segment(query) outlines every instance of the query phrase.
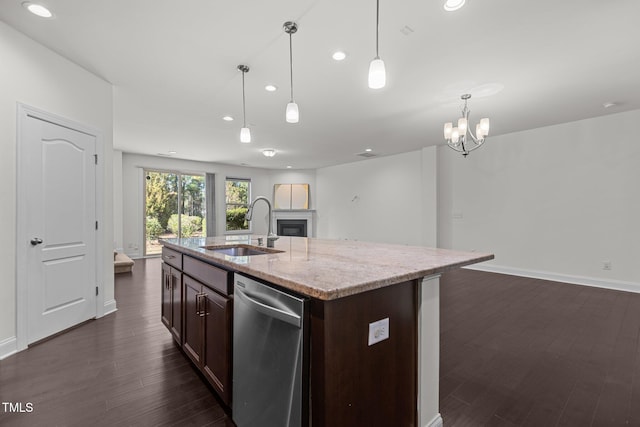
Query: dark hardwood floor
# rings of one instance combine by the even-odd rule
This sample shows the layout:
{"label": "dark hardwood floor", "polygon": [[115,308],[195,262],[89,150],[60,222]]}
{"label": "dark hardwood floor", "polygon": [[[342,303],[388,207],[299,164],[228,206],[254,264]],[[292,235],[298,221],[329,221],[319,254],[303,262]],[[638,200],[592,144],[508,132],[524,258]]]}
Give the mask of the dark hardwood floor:
{"label": "dark hardwood floor", "polygon": [[31,402],[34,410],[30,413],[6,413],[0,405],[0,426],[186,426],[205,426],[222,427],[231,425],[219,402],[172,340],[171,336],[160,320],[160,258],[136,261],[133,273],[116,275],[115,291],[118,309],[116,313],[90,322],[32,347],[0,362],[0,402]]}
{"label": "dark hardwood floor", "polygon": [[[441,281],[441,411],[446,427],[473,426],[640,426],[640,348],[638,344],[640,325],[640,295],[460,269],[445,275]],[[119,310],[115,314],[90,322],[0,362],[0,402],[33,403],[32,413],[7,414],[0,405],[0,426],[131,426],[182,425],[224,427],[232,425],[219,402],[174,343],[169,333],[160,321],[160,259],[136,260],[133,274],[116,275],[116,297]]]}
{"label": "dark hardwood floor", "polygon": [[640,294],[623,292],[466,270],[459,270],[445,275],[441,281],[441,382],[440,389],[441,411],[446,427],[481,426],[640,426]]}

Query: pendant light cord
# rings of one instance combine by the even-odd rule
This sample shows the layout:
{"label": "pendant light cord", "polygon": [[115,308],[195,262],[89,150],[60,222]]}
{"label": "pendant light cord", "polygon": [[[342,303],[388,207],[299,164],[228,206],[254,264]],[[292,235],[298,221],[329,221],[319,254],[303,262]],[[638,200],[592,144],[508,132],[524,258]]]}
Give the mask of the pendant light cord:
{"label": "pendant light cord", "polygon": [[291,102],[293,102],[293,68],[292,49],[292,36],[291,32],[289,32],[290,42],[290,84],[291,98]]}
{"label": "pendant light cord", "polygon": [[376,3],[376,58],[379,58],[379,40],[378,42],[379,34],[379,0],[377,0]]}
{"label": "pendant light cord", "polygon": [[246,128],[246,110],[245,91],[245,71],[242,71],[242,79],[243,99],[243,127]]}

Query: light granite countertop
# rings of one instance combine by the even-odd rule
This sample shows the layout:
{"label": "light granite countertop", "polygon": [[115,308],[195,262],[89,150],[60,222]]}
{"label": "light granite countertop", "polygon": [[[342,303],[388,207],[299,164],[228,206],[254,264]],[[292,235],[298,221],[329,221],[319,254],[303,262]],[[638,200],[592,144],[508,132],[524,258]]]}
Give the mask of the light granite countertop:
{"label": "light granite countertop", "polygon": [[292,237],[280,237],[275,243],[275,249],[283,252],[249,256],[230,256],[202,248],[206,246],[240,244],[257,245],[257,236],[228,236],[222,237],[167,239],[160,241],[167,247],[264,280],[305,295],[322,300],[331,300],[443,272],[460,267],[493,259],[495,255],[488,253],[465,252],[423,247],[355,241]]}

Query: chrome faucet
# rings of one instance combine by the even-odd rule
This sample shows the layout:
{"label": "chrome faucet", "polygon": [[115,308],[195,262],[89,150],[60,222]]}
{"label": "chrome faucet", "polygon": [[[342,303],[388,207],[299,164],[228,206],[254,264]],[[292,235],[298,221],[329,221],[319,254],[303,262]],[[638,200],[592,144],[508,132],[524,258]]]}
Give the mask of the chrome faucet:
{"label": "chrome faucet", "polygon": [[257,196],[250,205],[246,214],[244,218],[248,221],[252,220],[253,209],[255,204],[258,200],[263,200],[267,203],[268,207],[268,226],[267,243],[267,247],[272,248],[274,247],[274,243],[279,237],[273,233],[272,226],[272,207],[270,201],[266,197],[262,196]]}

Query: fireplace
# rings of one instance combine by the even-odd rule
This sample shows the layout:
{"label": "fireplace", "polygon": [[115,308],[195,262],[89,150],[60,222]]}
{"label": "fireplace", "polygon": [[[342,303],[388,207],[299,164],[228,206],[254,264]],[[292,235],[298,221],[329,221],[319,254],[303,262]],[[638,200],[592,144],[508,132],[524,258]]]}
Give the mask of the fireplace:
{"label": "fireplace", "polygon": [[277,219],[277,235],[282,236],[307,237],[307,219]]}
{"label": "fireplace", "polygon": [[289,236],[310,237],[314,237],[314,226],[313,222],[315,214],[315,210],[307,209],[292,210],[288,209],[273,209],[273,227],[279,236]]}

